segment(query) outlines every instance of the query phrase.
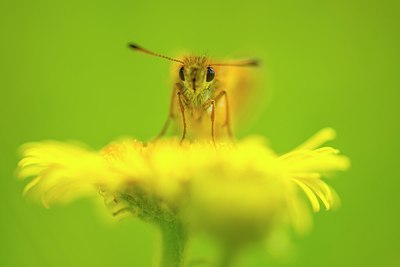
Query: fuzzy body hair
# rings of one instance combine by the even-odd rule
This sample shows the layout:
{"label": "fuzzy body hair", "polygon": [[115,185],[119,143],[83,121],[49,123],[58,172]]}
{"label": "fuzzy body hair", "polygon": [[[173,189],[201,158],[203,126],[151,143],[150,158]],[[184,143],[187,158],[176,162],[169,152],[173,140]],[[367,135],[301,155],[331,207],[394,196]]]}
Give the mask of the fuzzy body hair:
{"label": "fuzzy body hair", "polygon": [[183,100],[185,107],[190,110],[197,109],[206,109],[209,102],[214,96],[216,92],[217,79],[213,79],[212,81],[208,82],[206,81],[207,73],[207,69],[209,66],[209,61],[207,57],[201,56],[199,57],[193,56],[183,58],[184,66],[183,64],[185,80],[183,81],[178,78],[177,83],[179,83],[181,87],[181,92],[183,96]]}

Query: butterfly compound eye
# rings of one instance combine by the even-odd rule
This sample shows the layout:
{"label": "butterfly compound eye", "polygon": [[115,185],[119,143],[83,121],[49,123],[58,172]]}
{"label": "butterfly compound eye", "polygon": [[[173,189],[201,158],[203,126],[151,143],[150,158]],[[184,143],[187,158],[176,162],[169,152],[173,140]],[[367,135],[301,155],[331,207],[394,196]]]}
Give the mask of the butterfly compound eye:
{"label": "butterfly compound eye", "polygon": [[207,67],[207,72],[206,81],[209,82],[213,80],[215,76],[215,72],[213,68],[209,67]]}
{"label": "butterfly compound eye", "polygon": [[179,71],[179,76],[182,81],[186,80],[185,79],[184,74],[184,67],[181,67]]}

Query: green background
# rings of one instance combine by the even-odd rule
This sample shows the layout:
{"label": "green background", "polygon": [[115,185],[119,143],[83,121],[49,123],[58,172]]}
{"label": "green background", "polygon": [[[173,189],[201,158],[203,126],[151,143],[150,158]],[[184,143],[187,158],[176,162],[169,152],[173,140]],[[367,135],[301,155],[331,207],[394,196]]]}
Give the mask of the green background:
{"label": "green background", "polygon": [[[331,143],[352,159],[352,169],[330,181],[342,198],[342,207],[338,211],[315,214],[315,227],[311,234],[296,241],[297,256],[287,264],[271,259],[260,246],[245,253],[241,259],[241,266],[400,266],[399,252],[399,142],[400,38],[399,1],[284,1],[158,1],[8,1],[0,0],[0,243],[0,266],[148,266],[152,265],[157,236],[155,229],[138,221],[124,221],[118,224],[105,223],[91,201],[82,200],[65,207],[55,207],[49,210],[25,200],[21,194],[24,183],[15,180],[14,173],[18,159],[17,148],[27,141],[50,139],[63,140],[79,140],[98,150],[116,136],[129,135],[146,140],[157,134],[166,116],[171,88],[170,75],[170,62],[133,53],[125,47],[128,42],[133,41],[161,53],[177,57],[180,51],[205,52],[216,58],[225,58],[237,54],[260,57],[264,63],[262,69],[266,90],[273,93],[261,113],[248,128],[236,135],[243,136],[253,132],[267,136],[277,151],[284,152],[295,146],[322,127],[333,126],[338,132],[338,139]],[[213,252],[206,242],[199,241],[191,250],[194,255],[206,255]]]}

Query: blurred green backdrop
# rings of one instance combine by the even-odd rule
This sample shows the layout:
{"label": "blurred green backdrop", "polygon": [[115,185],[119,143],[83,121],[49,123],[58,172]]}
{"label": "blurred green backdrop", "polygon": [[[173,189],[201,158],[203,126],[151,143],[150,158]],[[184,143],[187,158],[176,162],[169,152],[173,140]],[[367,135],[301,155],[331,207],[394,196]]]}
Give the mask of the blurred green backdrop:
{"label": "blurred green backdrop", "polygon": [[[260,57],[264,63],[262,71],[272,95],[262,113],[251,126],[237,135],[256,133],[267,136],[277,151],[283,152],[295,146],[322,127],[331,126],[338,130],[339,137],[333,144],[352,159],[352,169],[330,182],[342,197],[342,208],[334,212],[316,214],[314,231],[309,235],[296,241],[298,254],[292,263],[285,264],[272,260],[260,247],[248,252],[240,259],[243,266],[399,266],[399,192],[400,178],[398,173],[400,72],[399,1],[311,1],[182,1],[173,3],[168,1],[2,1],[0,5],[0,203],[1,210],[0,231],[0,266],[148,266],[152,265],[157,233],[154,229],[138,221],[125,221],[115,225],[105,224],[90,201],[81,200],[66,207],[56,207],[49,210],[25,200],[20,194],[24,184],[13,177],[18,158],[17,149],[24,142],[47,139],[82,141],[97,149],[120,135],[130,135],[146,140],[158,133],[166,115],[170,93],[170,62],[133,53],[125,47],[128,41],[133,41],[161,53],[176,56],[181,51],[206,52],[216,58],[225,58],[237,53]],[[200,242],[193,249],[195,255],[208,254],[208,245]]]}

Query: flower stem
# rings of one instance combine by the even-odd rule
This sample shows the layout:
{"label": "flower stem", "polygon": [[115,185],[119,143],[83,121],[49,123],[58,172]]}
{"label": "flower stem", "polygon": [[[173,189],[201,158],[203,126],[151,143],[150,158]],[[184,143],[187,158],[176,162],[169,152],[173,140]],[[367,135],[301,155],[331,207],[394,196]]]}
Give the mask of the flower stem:
{"label": "flower stem", "polygon": [[161,222],[159,224],[161,232],[162,253],[161,258],[160,267],[182,267],[184,262],[184,252],[186,244],[187,238],[186,233],[182,225],[182,223],[177,220],[173,220],[175,221]]}
{"label": "flower stem", "polygon": [[237,251],[235,246],[225,245],[222,249],[219,260],[217,266],[220,267],[232,267],[235,259],[236,253]]}

